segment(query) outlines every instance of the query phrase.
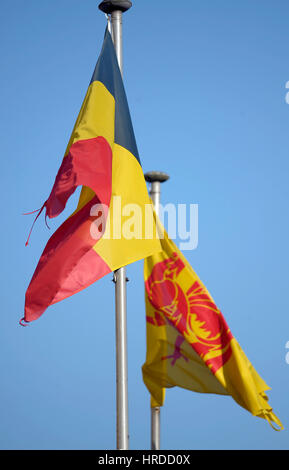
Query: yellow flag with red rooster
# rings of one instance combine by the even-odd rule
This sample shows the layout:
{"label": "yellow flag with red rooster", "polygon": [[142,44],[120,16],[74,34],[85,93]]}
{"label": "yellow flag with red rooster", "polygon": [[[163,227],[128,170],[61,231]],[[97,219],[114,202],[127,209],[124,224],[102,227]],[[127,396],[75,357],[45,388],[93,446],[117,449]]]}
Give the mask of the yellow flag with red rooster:
{"label": "yellow flag with red rooster", "polygon": [[[232,334],[222,314],[204,285],[185,258],[165,232],[162,242],[163,251],[146,258],[144,266],[146,306],[147,336],[147,350],[146,361],[142,369],[144,382],[151,395],[151,406],[160,406],[164,405],[165,389],[176,386],[197,392],[231,395],[236,402],[254,415],[266,419],[276,431],[284,428],[270,406],[265,391],[270,388],[257,373]],[[275,423],[279,428],[274,427]]]}

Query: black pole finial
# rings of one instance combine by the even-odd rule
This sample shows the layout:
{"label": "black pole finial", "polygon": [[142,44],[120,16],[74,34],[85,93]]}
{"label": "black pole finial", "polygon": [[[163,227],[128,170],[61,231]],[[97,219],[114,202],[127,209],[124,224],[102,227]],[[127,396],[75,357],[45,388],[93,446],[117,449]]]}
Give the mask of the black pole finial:
{"label": "black pole finial", "polygon": [[105,13],[108,14],[112,13],[114,11],[118,10],[124,12],[131,8],[132,4],[132,2],[128,0],[105,0],[100,3],[98,8]]}
{"label": "black pole finial", "polygon": [[156,171],[150,171],[152,172],[148,172],[144,175],[146,181],[151,183],[158,182],[162,183],[168,180],[169,179],[169,175],[165,174],[167,173]]}

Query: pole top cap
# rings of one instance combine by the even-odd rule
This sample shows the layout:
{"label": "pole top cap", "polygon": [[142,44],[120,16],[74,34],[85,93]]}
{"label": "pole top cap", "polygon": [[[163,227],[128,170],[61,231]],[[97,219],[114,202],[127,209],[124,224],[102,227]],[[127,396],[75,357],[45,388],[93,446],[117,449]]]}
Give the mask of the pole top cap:
{"label": "pole top cap", "polygon": [[114,11],[118,10],[124,12],[131,8],[132,4],[132,2],[128,0],[104,0],[99,4],[98,8],[105,13],[108,14],[112,13]]}
{"label": "pole top cap", "polygon": [[150,183],[157,182],[163,183],[169,179],[169,175],[165,174],[167,173],[156,171],[150,171],[152,172],[148,172],[143,176],[145,176],[145,180]]}

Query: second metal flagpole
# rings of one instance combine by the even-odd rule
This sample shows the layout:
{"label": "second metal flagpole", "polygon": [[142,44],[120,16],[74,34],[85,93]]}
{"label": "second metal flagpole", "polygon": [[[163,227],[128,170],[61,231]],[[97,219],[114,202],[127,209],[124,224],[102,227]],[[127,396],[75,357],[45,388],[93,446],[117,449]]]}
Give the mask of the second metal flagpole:
{"label": "second metal flagpole", "polygon": [[[123,450],[127,450],[129,446],[128,411],[128,382],[127,359],[127,331],[126,298],[126,269],[123,267],[114,272],[115,292],[116,333],[116,372],[117,430],[117,449]],[[102,1],[98,8],[105,13],[111,15],[112,31],[112,35],[118,61],[121,73],[122,73],[122,13],[128,10],[132,5],[131,1],[116,0],[114,1]]]}
{"label": "second metal flagpole", "polygon": [[[160,212],[160,193],[161,183],[166,181],[170,178],[166,173],[153,171],[145,174],[145,178],[147,182],[151,183],[150,195],[154,205],[155,211],[158,217]],[[151,407],[151,450],[160,450],[160,407]]]}

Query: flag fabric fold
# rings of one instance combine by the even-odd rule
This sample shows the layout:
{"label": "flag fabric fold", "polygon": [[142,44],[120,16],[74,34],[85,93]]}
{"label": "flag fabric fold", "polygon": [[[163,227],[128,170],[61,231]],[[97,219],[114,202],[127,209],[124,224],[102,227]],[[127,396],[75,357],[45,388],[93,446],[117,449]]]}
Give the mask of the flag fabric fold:
{"label": "flag fabric fold", "polygon": [[146,361],[142,368],[144,382],[151,395],[151,406],[163,406],[165,397],[165,389],[177,386],[197,392],[231,395],[236,402],[254,415],[266,419],[274,429],[283,429],[282,424],[270,407],[265,391],[270,389],[252,366],[230,330],[225,319],[209,293],[188,262],[165,232],[162,242],[162,251],[145,259],[144,265],[147,339]]}
{"label": "flag fabric fold", "polygon": [[[58,216],[64,209],[69,198],[78,186],[82,188],[77,208],[50,238],[41,256],[26,293],[24,321],[29,322],[38,318],[51,305],[83,289],[106,274],[123,266],[150,255],[161,249],[159,239],[127,236],[121,231],[121,214],[128,205],[137,206],[139,211],[139,223],[143,225],[141,235],[143,234],[145,217],[152,207],[149,199],[137,148],[122,78],[110,32],[106,30],[102,49],[63,159],[50,194],[42,207],[46,212],[46,217],[52,218]],[[113,204],[114,199],[118,200],[118,205]],[[125,211],[126,217],[130,213]]]}

